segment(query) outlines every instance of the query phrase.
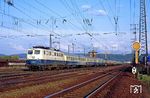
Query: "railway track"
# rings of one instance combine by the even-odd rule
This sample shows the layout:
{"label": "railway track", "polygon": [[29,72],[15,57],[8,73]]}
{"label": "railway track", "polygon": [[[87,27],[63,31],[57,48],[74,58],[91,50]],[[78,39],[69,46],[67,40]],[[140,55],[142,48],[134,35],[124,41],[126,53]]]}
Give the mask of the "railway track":
{"label": "railway track", "polygon": [[[74,77],[85,76],[90,73],[92,74],[96,74],[95,72],[93,73],[93,71],[83,70],[85,71],[80,70],[82,71],[77,71],[69,72],[71,71],[64,73],[56,74],[52,75],[49,73],[50,74],[45,73],[41,74],[32,74],[28,76],[25,75],[27,74],[25,74],[6,76],[1,79],[0,80],[0,92],[3,92],[8,90],[15,89],[22,87],[29,86],[37,84],[43,84],[41,83],[51,82],[64,79],[70,78]],[[102,72],[100,71],[100,70],[96,72],[98,73]]]}
{"label": "railway track", "polygon": [[16,89],[22,87],[34,85],[38,84],[42,84],[43,83],[55,81],[68,78],[73,77],[78,77],[83,75],[87,75],[83,73],[78,74],[76,73],[66,73],[68,74],[63,74],[48,76],[48,75],[40,77],[33,77],[20,79],[10,80],[6,82],[7,81],[3,82],[0,82],[0,90],[1,92],[13,89]]}
{"label": "railway track", "polygon": [[80,83],[64,89],[60,91],[53,93],[50,94],[44,97],[45,98],[55,98],[59,97],[66,98],[84,98],[82,97],[87,98],[96,98],[92,96],[98,91],[106,85],[111,81],[117,77],[119,74],[120,76],[120,72],[113,71],[113,72],[106,73],[101,75],[99,75],[86,81]]}
{"label": "railway track", "polygon": [[86,98],[93,98],[97,97],[97,94],[101,92],[100,91],[104,89],[105,87],[109,85],[110,82],[111,84],[111,81],[115,80],[117,77],[121,75],[121,72],[120,72],[105,82],[101,85],[95,88],[95,89],[85,96],[83,97]]}
{"label": "railway track", "polygon": [[6,81],[14,79],[27,77],[33,74],[29,73],[22,73],[20,74],[16,74],[4,75],[0,75],[0,82],[3,81],[3,82]]}
{"label": "railway track", "polygon": [[[19,73],[21,72],[17,73],[10,72],[6,73],[0,73],[0,83],[1,81],[4,82],[10,80],[14,80],[12,79],[16,80],[14,79],[29,77],[29,78],[32,77],[40,77],[44,76],[48,75],[46,76],[53,75],[64,73],[74,72],[79,70],[79,69],[75,69],[73,70],[64,70],[50,71],[43,71],[31,72],[27,71],[29,72],[23,72]],[[83,70],[85,69],[80,69],[82,70]]]}
{"label": "railway track", "polygon": [[80,78],[83,77],[83,78],[94,77],[96,74],[97,76],[104,73],[105,72],[111,71],[115,69],[116,70],[120,69],[120,67],[116,68],[118,67],[113,67],[111,68],[107,68],[101,69],[101,68],[90,70],[86,69],[85,71],[85,69],[81,70],[69,70],[65,71],[65,69],[63,72],[63,70],[59,72],[60,71],[49,72],[45,72],[41,71],[43,72],[31,73],[27,73],[21,74],[23,73],[17,74],[13,74],[9,76],[7,73],[7,75],[3,75],[1,79],[0,80],[0,92],[3,92],[8,91],[14,89],[20,88],[28,86],[30,86],[38,84],[42,84],[46,83],[51,82],[62,80],[69,79],[67,78],[80,77]]}
{"label": "railway track", "polygon": [[13,80],[23,78],[24,80],[26,76],[26,79],[38,77],[46,76],[55,75],[59,74],[66,73],[66,74],[71,72],[75,72],[79,73],[76,71],[85,71],[83,72],[88,71],[87,69],[83,69],[79,70],[80,69],[76,70],[77,69],[73,70],[66,70],[52,71],[42,72],[44,71],[40,72],[26,72],[22,73],[24,72],[20,73],[4,73],[2,74],[1,72],[0,77],[0,82],[6,82],[10,80],[12,81]]}

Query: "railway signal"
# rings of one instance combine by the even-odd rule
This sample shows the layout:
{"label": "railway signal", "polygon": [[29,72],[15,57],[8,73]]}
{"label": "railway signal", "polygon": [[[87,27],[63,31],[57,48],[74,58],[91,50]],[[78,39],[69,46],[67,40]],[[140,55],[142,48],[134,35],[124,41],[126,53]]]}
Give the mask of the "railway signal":
{"label": "railway signal", "polygon": [[135,74],[137,73],[137,71],[136,67],[133,67],[132,69],[132,73]]}
{"label": "railway signal", "polygon": [[[132,45],[132,47],[135,51],[135,64],[138,64],[139,60],[139,55],[138,54],[140,47],[141,49],[141,44],[139,42],[135,41]],[[135,78],[137,78],[137,68],[135,67],[132,68],[132,73],[133,73]]]}
{"label": "railway signal", "polygon": [[141,47],[141,46],[139,42],[135,41],[132,45],[132,47],[135,51],[135,63],[138,64],[138,59],[139,57],[138,52]]}

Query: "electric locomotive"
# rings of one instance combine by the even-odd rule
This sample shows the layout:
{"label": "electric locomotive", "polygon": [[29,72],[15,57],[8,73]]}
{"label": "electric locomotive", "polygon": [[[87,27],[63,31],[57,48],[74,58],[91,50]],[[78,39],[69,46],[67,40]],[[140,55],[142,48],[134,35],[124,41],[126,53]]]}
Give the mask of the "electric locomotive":
{"label": "electric locomotive", "polygon": [[70,55],[63,52],[55,49],[51,49],[48,47],[38,46],[36,46],[30,49],[28,49],[27,56],[26,64],[29,69],[37,69],[42,70],[55,68],[59,69],[60,68],[65,68],[76,67],[93,66],[98,66],[103,65],[104,61],[103,59],[94,58],[82,56]]}

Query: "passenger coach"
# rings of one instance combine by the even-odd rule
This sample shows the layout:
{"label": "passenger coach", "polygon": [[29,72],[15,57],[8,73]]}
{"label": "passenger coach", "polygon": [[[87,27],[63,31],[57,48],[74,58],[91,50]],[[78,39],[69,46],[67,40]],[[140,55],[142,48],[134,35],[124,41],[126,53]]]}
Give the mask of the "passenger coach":
{"label": "passenger coach", "polygon": [[53,49],[49,49],[49,47],[37,46],[34,47],[30,49],[28,49],[26,65],[27,65],[29,69],[37,69],[41,70],[48,69],[56,68],[60,69],[58,68],[63,68],[68,67],[66,68],[75,67],[92,66],[96,66],[103,65],[104,61],[102,59],[86,57],[82,56],[69,55],[57,50]]}

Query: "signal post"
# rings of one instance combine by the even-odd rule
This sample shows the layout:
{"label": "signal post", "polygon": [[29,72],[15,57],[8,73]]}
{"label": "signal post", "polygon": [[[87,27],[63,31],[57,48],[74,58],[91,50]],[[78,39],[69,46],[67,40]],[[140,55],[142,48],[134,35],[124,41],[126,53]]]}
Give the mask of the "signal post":
{"label": "signal post", "polygon": [[141,49],[141,44],[139,42],[135,41],[132,45],[132,47],[135,51],[135,59],[134,57],[135,61],[134,59],[135,63],[135,67],[134,65],[132,69],[132,73],[133,73],[135,78],[137,78],[137,72],[138,74],[137,70],[137,66],[139,63],[139,53],[138,55],[139,51],[140,47]]}

